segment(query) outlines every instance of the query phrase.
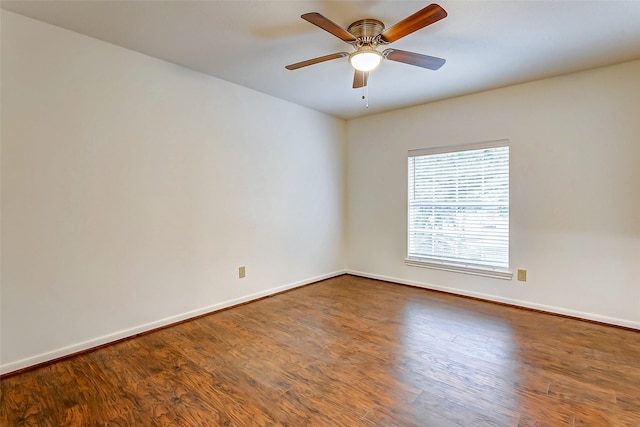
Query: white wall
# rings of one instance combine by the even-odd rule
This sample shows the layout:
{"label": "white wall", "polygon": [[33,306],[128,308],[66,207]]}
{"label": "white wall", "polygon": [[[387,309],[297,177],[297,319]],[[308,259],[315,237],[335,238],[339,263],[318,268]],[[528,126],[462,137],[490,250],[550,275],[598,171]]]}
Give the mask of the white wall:
{"label": "white wall", "polygon": [[[1,372],[7,372],[190,316],[336,274],[343,269],[343,255],[345,122],[190,70],[2,10],[2,193]],[[247,267],[247,278],[238,280],[238,266]]]}
{"label": "white wall", "polygon": [[[615,66],[520,85],[349,121],[348,132],[347,269],[358,274],[501,301],[640,328],[640,78],[640,60]],[[406,255],[407,151],[411,149],[469,143],[504,138],[511,140],[510,198],[511,268],[528,270],[528,282],[509,281],[407,266],[403,262]]]}

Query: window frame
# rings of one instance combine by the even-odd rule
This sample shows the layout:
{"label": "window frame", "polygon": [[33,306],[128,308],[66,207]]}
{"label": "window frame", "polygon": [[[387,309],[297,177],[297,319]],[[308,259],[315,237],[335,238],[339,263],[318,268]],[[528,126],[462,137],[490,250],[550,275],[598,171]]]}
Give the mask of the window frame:
{"label": "window frame", "polygon": [[408,266],[420,267],[502,279],[511,280],[513,276],[510,266],[511,233],[510,226],[510,196],[509,199],[509,220],[507,244],[508,244],[507,267],[502,267],[458,261],[447,261],[426,257],[410,256],[409,254],[411,215],[410,206],[411,200],[409,197],[409,161],[413,157],[468,151],[491,148],[505,147],[509,147],[509,167],[508,169],[509,197],[511,192],[510,153],[511,155],[510,142],[507,138],[498,140],[486,141],[476,143],[409,150],[407,160],[407,192],[407,202],[406,253],[405,264]]}

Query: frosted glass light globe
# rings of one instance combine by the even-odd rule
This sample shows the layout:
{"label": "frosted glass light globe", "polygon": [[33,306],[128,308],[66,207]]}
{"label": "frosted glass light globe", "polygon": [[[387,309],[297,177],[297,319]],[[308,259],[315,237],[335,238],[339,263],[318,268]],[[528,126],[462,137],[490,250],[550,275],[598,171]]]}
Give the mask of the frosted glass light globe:
{"label": "frosted glass light globe", "polygon": [[351,64],[355,69],[359,71],[366,72],[370,71],[374,69],[381,63],[382,59],[382,55],[377,51],[373,49],[369,49],[365,50],[363,49],[355,52],[350,55],[349,60]]}

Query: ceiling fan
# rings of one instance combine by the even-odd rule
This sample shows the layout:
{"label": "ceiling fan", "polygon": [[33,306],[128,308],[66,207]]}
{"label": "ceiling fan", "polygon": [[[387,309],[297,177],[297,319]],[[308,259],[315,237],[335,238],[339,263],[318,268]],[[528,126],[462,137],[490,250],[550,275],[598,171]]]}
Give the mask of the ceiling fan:
{"label": "ceiling fan", "polygon": [[301,18],[330,33],[353,46],[355,50],[351,53],[345,52],[340,52],[311,59],[288,65],[284,68],[293,70],[331,60],[346,57],[355,69],[353,88],[360,88],[366,86],[369,72],[374,69],[385,59],[433,70],[437,70],[445,63],[445,59],[391,48],[386,49],[381,52],[376,49],[381,45],[386,45],[440,20],[447,16],[447,12],[440,6],[436,4],[431,4],[387,29],[381,21],[374,19],[363,19],[353,22],[346,30],[319,13],[315,12],[303,14]]}

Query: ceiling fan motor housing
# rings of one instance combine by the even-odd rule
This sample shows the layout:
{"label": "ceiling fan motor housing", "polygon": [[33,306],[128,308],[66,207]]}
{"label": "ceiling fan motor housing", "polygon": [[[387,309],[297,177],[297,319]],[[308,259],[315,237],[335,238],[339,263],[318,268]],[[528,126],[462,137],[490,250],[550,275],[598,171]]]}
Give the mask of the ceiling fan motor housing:
{"label": "ceiling fan motor housing", "polygon": [[374,19],[363,19],[353,22],[347,29],[347,31],[356,37],[357,41],[353,44],[357,47],[366,45],[373,46],[379,45],[381,41],[379,36],[385,29],[384,25],[381,21]]}

